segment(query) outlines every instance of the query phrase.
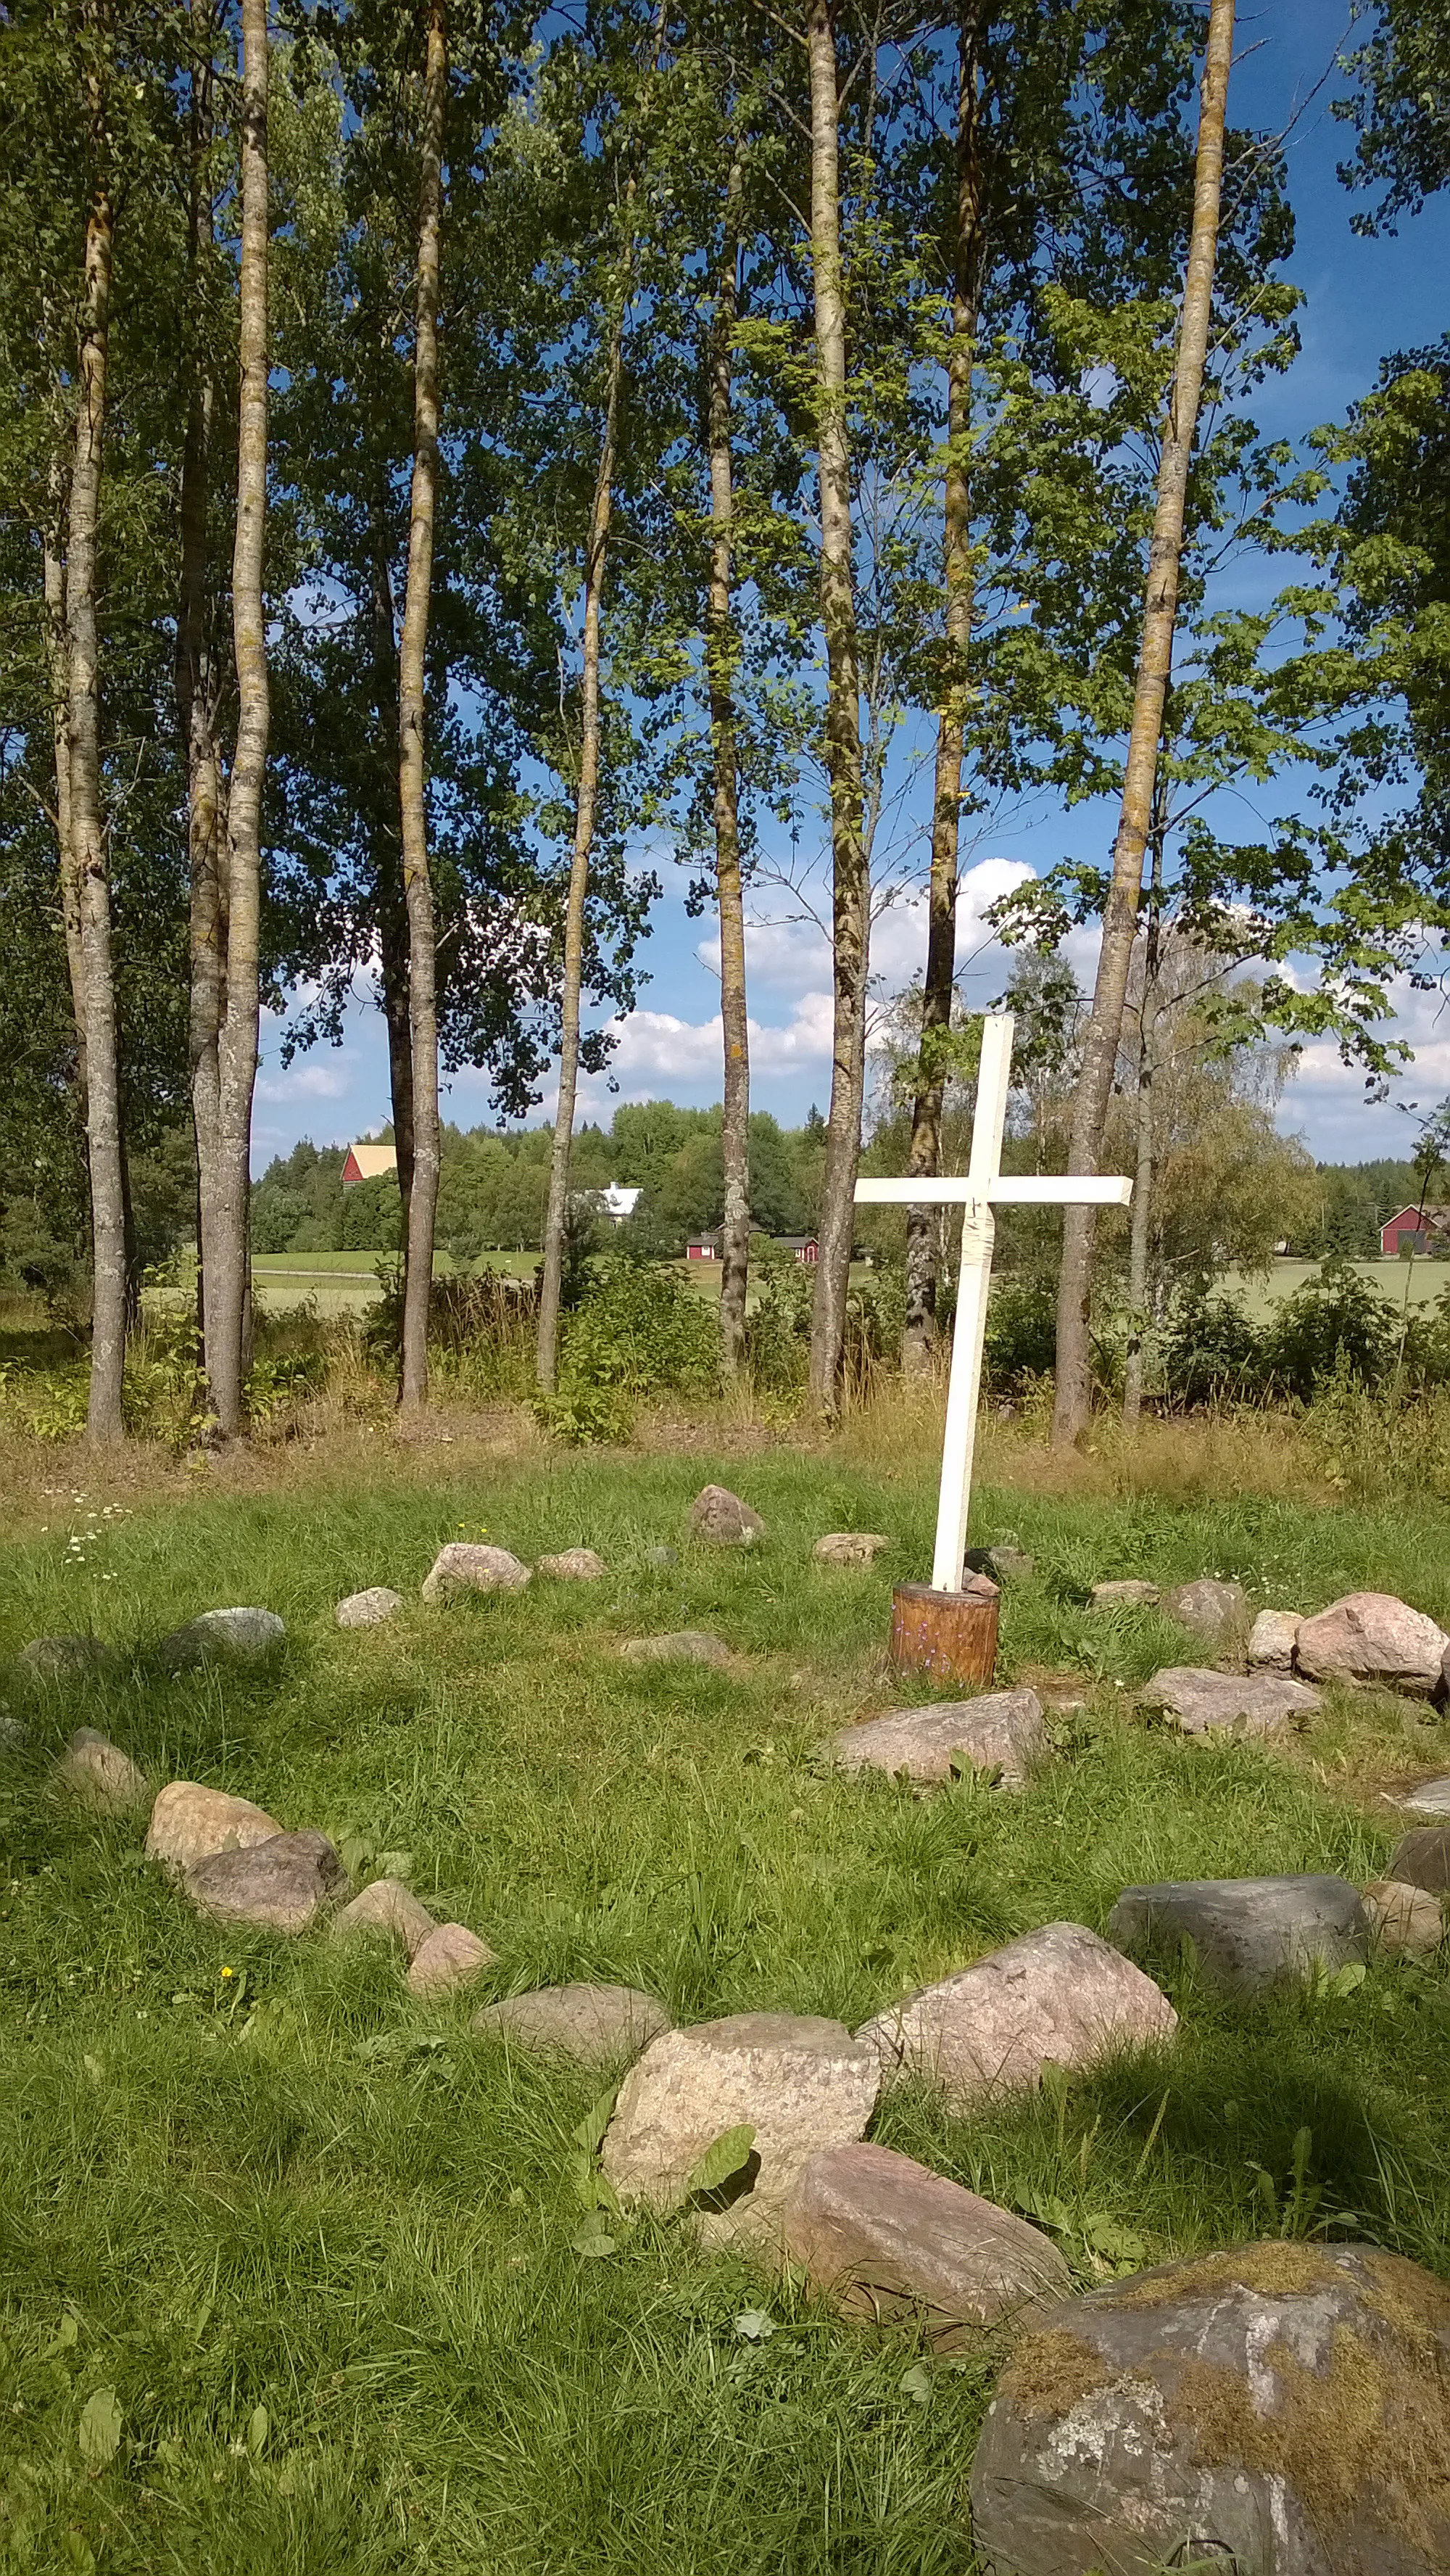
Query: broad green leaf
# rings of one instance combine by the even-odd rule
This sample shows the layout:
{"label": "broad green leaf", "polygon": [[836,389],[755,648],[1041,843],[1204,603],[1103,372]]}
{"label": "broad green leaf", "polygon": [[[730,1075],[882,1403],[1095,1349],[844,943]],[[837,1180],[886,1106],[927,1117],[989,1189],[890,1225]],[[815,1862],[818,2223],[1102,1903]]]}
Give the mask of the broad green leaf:
{"label": "broad green leaf", "polygon": [[89,2471],[97,2471],[110,2464],[120,2448],[124,2419],[114,2387],[104,2386],[93,2391],[81,2411],[78,2427],[78,2441],[82,2457]]}
{"label": "broad green leaf", "polygon": [[1084,2221],[1082,2231],[1083,2238],[1088,2247],[1113,2262],[1139,2264],[1145,2259],[1147,2249],[1144,2239],[1133,2231],[1122,2226],[1105,2213],[1091,2212]]}
{"label": "broad green leaf", "polygon": [[93,2576],[97,2563],[94,2554],[84,2536],[75,2526],[68,2526],[63,2536],[63,2545],[66,2558],[70,2566],[78,2571],[78,2576]]}
{"label": "broad green leaf", "polygon": [[608,2092],[599,2096],[572,2133],[575,2140],[591,2155],[598,2151],[613,2111],[617,2088],[613,2088]]}
{"label": "broad green leaf", "polygon": [[587,2224],[571,2242],[571,2250],[583,2257],[593,2259],[607,2258],[617,2253],[618,2247],[616,2240],[597,2223],[592,2226]]}
{"label": "broad green leaf", "polygon": [[733,2321],[735,2334],[741,2339],[757,2344],[768,2340],[776,2330],[775,2320],[767,2312],[750,2309],[738,2313]]}
{"label": "broad green leaf", "polygon": [[267,2441],[270,2428],[270,2417],[266,2404],[260,2403],[254,2408],[248,2421],[245,2438],[247,2450],[254,2460],[260,2457]]}
{"label": "broad green leaf", "polygon": [[1337,1999],[1345,1998],[1364,1984],[1367,1972],[1365,1963],[1357,1961],[1351,1961],[1343,1966],[1332,1978],[1329,1991]]}
{"label": "broad green leaf", "polygon": [[924,2362],[919,2362],[906,2370],[899,2383],[901,2392],[919,2405],[926,2406],[931,2402],[934,2384],[930,2366]]}
{"label": "broad green leaf", "polygon": [[742,2123],[721,2133],[697,2160],[688,2177],[687,2192],[689,2196],[714,2192],[743,2168],[751,2153],[756,2132],[753,2124]]}

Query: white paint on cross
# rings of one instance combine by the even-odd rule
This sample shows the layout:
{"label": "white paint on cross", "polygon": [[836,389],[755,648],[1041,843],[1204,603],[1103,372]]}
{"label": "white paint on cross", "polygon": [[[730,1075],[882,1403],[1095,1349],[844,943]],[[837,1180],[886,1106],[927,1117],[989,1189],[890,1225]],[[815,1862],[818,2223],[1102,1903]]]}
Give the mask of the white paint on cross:
{"label": "white paint on cross", "polygon": [[854,1195],[858,1204],[963,1205],[963,1222],[960,1269],[948,1393],[932,1584],[939,1591],[961,1589],[994,1235],[993,1205],[1127,1205],[1133,1185],[1127,1178],[1086,1176],[1002,1176],[999,1165],[1010,1081],[1013,1015],[999,1012],[985,1018],[968,1174],[953,1179],[866,1179],[858,1181]]}

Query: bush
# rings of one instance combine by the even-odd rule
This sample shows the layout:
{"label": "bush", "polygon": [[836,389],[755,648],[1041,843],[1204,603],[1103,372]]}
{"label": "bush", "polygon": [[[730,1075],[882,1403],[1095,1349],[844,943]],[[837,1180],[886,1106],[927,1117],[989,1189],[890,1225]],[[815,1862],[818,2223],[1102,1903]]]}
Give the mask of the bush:
{"label": "bush", "polygon": [[634,1397],[664,1393],[703,1394],[715,1391],[720,1355],[715,1311],[678,1275],[613,1254],[597,1264],[577,1307],[565,1320],[560,1380],[577,1386],[614,1387]]}
{"label": "bush", "polygon": [[1233,1298],[1193,1292],[1178,1299],[1172,1310],[1162,1344],[1162,1367],[1165,1392],[1175,1402],[1186,1407],[1225,1401],[1255,1401],[1263,1395],[1266,1382],[1265,1337]]}
{"label": "bush", "polygon": [[1262,1335],[1265,1371],[1275,1390],[1307,1402],[1336,1376],[1353,1380],[1371,1389],[1383,1384],[1395,1367],[1401,1350],[1401,1325],[1387,1302],[1340,1257],[1327,1259],[1315,1280],[1306,1283],[1280,1308]]}
{"label": "bush", "polygon": [[1056,1363],[1056,1292],[1049,1281],[1017,1281],[1007,1278],[994,1285],[988,1306],[984,1352],[984,1378],[987,1389],[995,1396],[1020,1396],[1035,1382],[1053,1374]]}
{"label": "bush", "polygon": [[747,1314],[745,1334],[746,1361],[753,1383],[762,1390],[784,1392],[804,1383],[807,1373],[814,1274],[809,1266],[779,1252],[767,1251],[751,1268],[756,1301]]}

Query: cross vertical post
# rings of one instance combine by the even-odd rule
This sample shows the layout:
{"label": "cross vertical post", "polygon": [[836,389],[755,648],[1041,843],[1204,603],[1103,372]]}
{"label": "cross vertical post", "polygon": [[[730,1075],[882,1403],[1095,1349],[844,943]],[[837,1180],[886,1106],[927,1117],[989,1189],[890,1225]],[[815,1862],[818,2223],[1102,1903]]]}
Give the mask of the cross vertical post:
{"label": "cross vertical post", "polygon": [[1014,1022],[1010,1013],[988,1015],[984,1023],[967,1183],[970,1194],[964,1201],[956,1316],[952,1347],[932,1578],[935,1591],[958,1591],[961,1586],[967,1536],[970,1490],[995,1231],[988,1190],[998,1177],[1009,1089]]}

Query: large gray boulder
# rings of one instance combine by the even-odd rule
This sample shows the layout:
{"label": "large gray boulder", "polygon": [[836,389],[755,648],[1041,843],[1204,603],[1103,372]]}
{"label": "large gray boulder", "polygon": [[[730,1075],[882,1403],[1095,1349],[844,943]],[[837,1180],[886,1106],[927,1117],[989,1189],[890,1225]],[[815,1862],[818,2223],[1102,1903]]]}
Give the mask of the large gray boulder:
{"label": "large gray boulder", "polygon": [[1450,2554],[1450,2288],[1409,2261],[1371,2247],[1275,2241],[1165,2266],[1065,2303],[1032,2325],[1015,2347],[977,2442],[970,2480],[973,2543],[991,2576],[1158,2576],[1168,2568],[1220,2569],[1223,2576],[1446,2576]]}
{"label": "large gray boulder", "polygon": [[1450,1819],[1450,1777],[1444,1777],[1421,1783],[1397,1802],[1407,1812],[1430,1819]]}
{"label": "large gray boulder", "polygon": [[340,1859],[327,1837],[314,1829],[280,1834],[245,1848],[215,1852],[188,1865],[182,1876],[183,1890],[197,1909],[219,1923],[265,1927],[291,1935],[304,1933],[338,1900],[348,1884]]}
{"label": "large gray boulder", "polygon": [[1330,1973],[1368,1956],[1369,1926],[1356,1889],[1334,1874],[1161,1883],[1124,1889],[1113,1909],[1108,1925],[1110,1939],[1136,1956],[1173,1955],[1186,1937],[1192,1941],[1204,1974],[1227,1990],[1245,1996],[1307,1977],[1318,1964]]}
{"label": "large gray boulder", "polygon": [[782,2252],[842,2314],[880,2324],[908,2318],[921,2323],[938,2349],[951,2349],[1037,2300],[1059,2298],[1071,2288],[1066,2263],[1048,2237],[1027,2222],[896,2151],[867,2141],[818,2152],[800,2169],[782,2218]]}
{"label": "large gray boulder", "polygon": [[1180,1625],[1218,1645],[1249,1624],[1247,1594],[1236,1581],[1202,1577],[1172,1588],[1163,1595],[1162,1606]]}
{"label": "large gray boulder", "polygon": [[1441,1896],[1450,1890],[1450,1824],[1414,1828],[1402,1838],[1390,1860],[1388,1876]]}
{"label": "large gray boulder", "polygon": [[508,1551],[491,1545],[457,1542],[443,1546],[423,1583],[420,1596],[427,1605],[443,1603],[462,1593],[488,1593],[518,1591],[530,1582],[530,1570]]}
{"label": "large gray boulder", "polygon": [[62,1686],[75,1682],[100,1678],[115,1667],[118,1659],[114,1649],[89,1633],[37,1637],[21,1649],[16,1659],[17,1668],[32,1682]]}
{"label": "large gray boulder", "polygon": [[344,1630],[383,1624],[395,1617],[404,1605],[402,1596],[387,1586],[374,1585],[351,1594],[339,1601],[334,1614],[336,1625]]}
{"label": "large gray boulder", "polygon": [[564,2058],[585,2067],[596,2068],[635,2059],[648,2044],[671,2027],[670,2016],[652,1995],[630,1987],[582,1982],[529,1991],[488,2006],[474,2017],[473,2028],[485,2036],[505,2039],[525,2051]]}
{"label": "large gray boulder", "polygon": [[899,2074],[919,2076],[960,2111],[1038,2084],[1044,2065],[1086,2069],[1121,2049],[1166,2041],[1177,2028],[1176,2012],[1153,1980],[1085,1926],[1060,1922],[1041,1927],[912,1997],[864,2025],[857,2037],[874,2050],[887,2080]]}
{"label": "large gray boulder", "polygon": [[73,1733],[52,1774],[55,1790],[96,1812],[129,1813],[150,1805],[150,1789],[139,1767],[101,1732],[84,1726]]}
{"label": "large gray boulder", "polygon": [[933,1704],[894,1711],[839,1731],[829,1741],[830,1758],[841,1768],[854,1773],[870,1769],[929,1785],[951,1777],[954,1756],[962,1756],[975,1770],[998,1773],[1003,1787],[1021,1787],[1031,1766],[1051,1756],[1052,1747],[1036,1692],[1026,1687],[947,1705]]}
{"label": "large gray boulder", "polygon": [[766,1524],[757,1513],[730,1490],[717,1485],[707,1484],[696,1497],[688,1516],[687,1531],[692,1538],[712,1544],[748,1546],[766,1535]]}
{"label": "large gray boulder", "polygon": [[1205,1668],[1168,1667],[1155,1674],[1139,1695],[1143,1705],[1167,1715],[1185,1736],[1196,1737],[1227,1731],[1262,1737],[1296,1720],[1305,1720],[1323,1706],[1320,1692],[1277,1671],[1236,1675]]}
{"label": "large gray boulder", "polygon": [[1294,1652],[1297,1669],[1312,1679],[1381,1687],[1413,1695],[1432,1695],[1437,1689],[1450,1640],[1435,1621],[1393,1596],[1367,1591],[1346,1595],[1321,1612],[1300,1622]]}
{"label": "large gray boulder", "polygon": [[698,2214],[703,2241],[778,2249],[781,2211],[802,2167],[818,2151],[860,2138],[875,2106],[880,2078],[877,2056],[834,2020],[765,2012],[742,2014],[662,2035],[651,2043],[623,2081],[602,2148],[603,2173],[623,2201],[641,2201],[665,2215],[682,2209],[695,2193],[692,2178],[707,2150],[727,2132],[749,2125],[755,2136],[733,2182],[705,2201]]}
{"label": "large gray boulder", "polygon": [[190,1863],[217,1852],[250,1848],[279,1835],[283,1830],[277,1820],[250,1801],[198,1783],[179,1781],[164,1786],[153,1805],[145,1845],[146,1855],[173,1875],[179,1875]]}
{"label": "large gray boulder", "polygon": [[335,1937],[347,1938],[361,1933],[384,1937],[404,1949],[410,1961],[438,1927],[434,1918],[404,1882],[384,1876],[371,1882],[335,1915],[331,1928]]}
{"label": "large gray boulder", "polygon": [[158,1660],[169,1670],[200,1669],[214,1664],[254,1664],[268,1661],[282,1648],[286,1633],[284,1621],[269,1609],[243,1606],[205,1612],[164,1638],[157,1650]]}

